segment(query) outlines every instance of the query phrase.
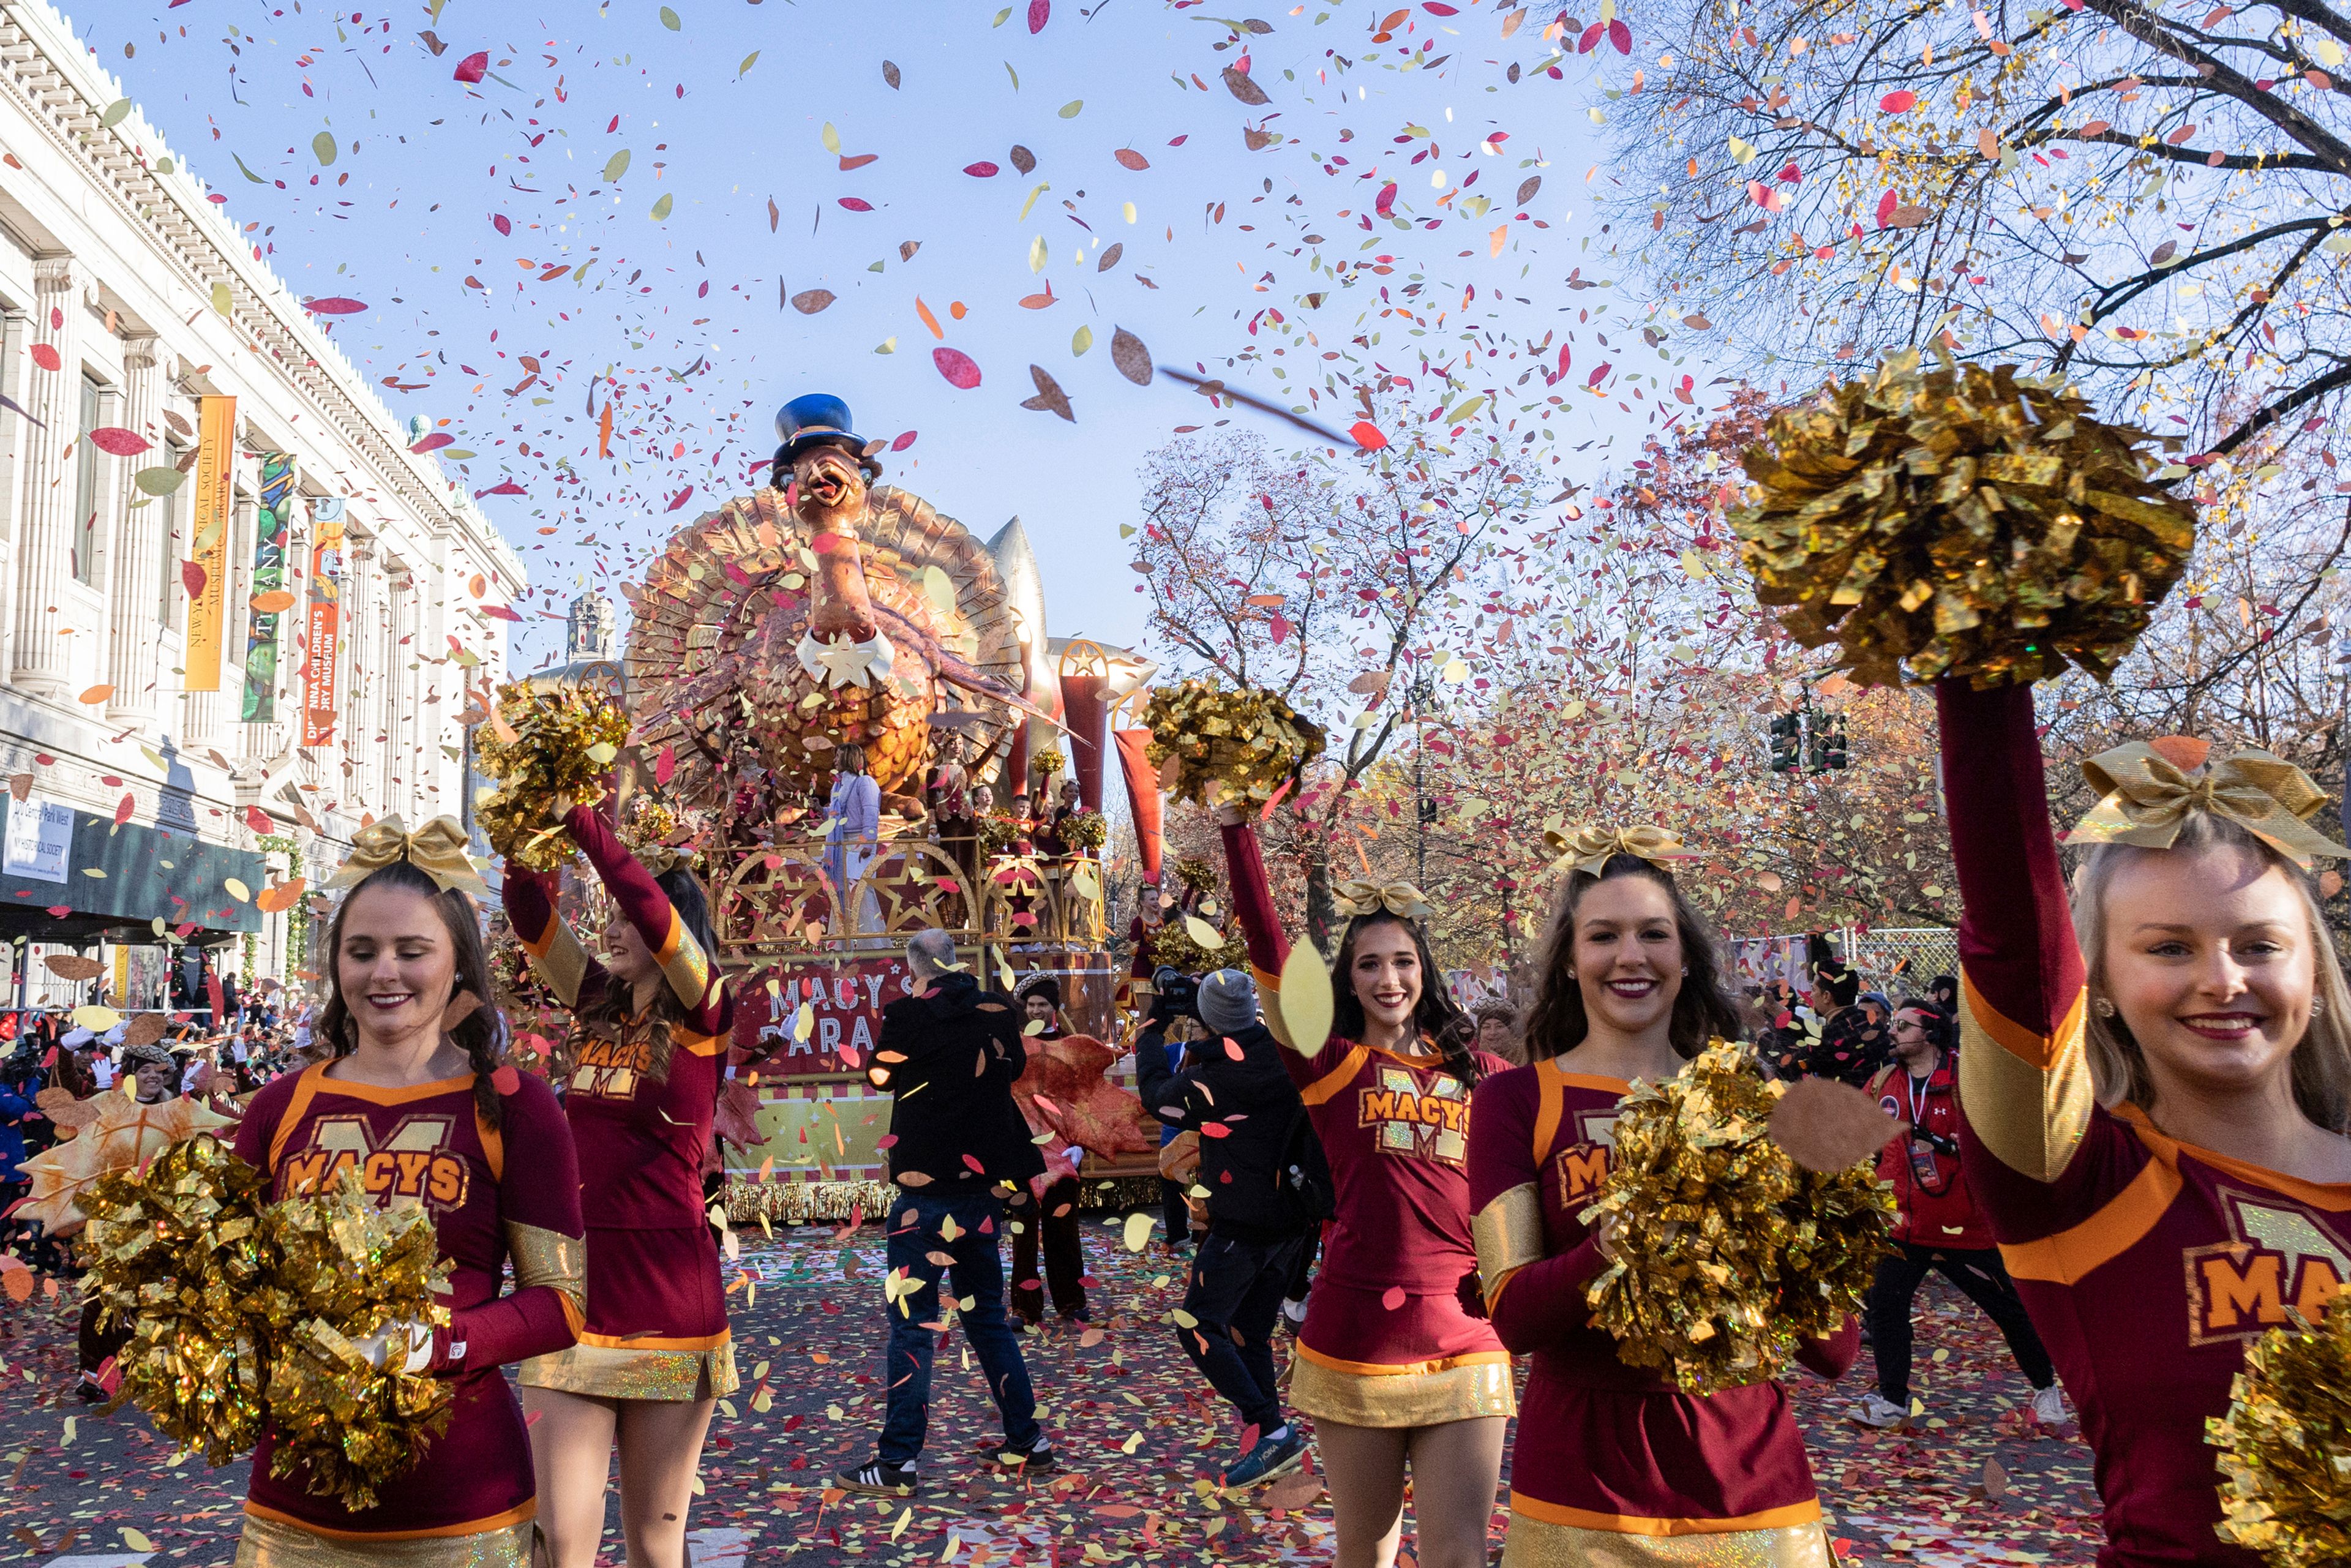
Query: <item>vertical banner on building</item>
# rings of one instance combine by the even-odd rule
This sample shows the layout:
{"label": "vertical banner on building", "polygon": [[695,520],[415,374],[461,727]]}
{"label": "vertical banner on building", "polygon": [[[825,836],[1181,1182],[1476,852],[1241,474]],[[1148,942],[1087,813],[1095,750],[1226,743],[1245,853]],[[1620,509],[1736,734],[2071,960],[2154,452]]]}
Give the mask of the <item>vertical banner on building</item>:
{"label": "vertical banner on building", "polygon": [[291,453],[262,454],[260,503],[256,520],[242,718],[248,723],[275,720],[281,617],[295,602],[286,580],[296,493],[296,458]]}
{"label": "vertical banner on building", "polygon": [[228,548],[228,526],[232,509],[235,438],[235,399],[232,396],[204,396],[200,401],[199,444],[190,558],[183,566],[183,580],[190,595],[184,664],[184,689],[191,692],[218,692],[221,688]]}
{"label": "vertical banner on building", "polygon": [[340,582],[344,529],[342,497],[326,497],[313,503],[311,551],[305,636],[305,692],[301,744],[306,747],[329,744],[339,714],[338,676],[340,659]]}

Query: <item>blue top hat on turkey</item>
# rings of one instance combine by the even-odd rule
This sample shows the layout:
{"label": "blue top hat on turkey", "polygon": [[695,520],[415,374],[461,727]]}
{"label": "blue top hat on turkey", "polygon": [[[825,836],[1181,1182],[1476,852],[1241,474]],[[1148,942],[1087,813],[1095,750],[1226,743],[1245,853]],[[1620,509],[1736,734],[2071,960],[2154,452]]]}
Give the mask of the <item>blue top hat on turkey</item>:
{"label": "blue top hat on turkey", "polygon": [[831,393],[813,392],[794,398],[778,409],[775,423],[779,444],[775,455],[770,483],[779,487],[785,483],[799,455],[818,444],[832,444],[845,451],[873,476],[879,476],[879,465],[864,455],[865,442],[853,433],[852,413],[845,401]]}

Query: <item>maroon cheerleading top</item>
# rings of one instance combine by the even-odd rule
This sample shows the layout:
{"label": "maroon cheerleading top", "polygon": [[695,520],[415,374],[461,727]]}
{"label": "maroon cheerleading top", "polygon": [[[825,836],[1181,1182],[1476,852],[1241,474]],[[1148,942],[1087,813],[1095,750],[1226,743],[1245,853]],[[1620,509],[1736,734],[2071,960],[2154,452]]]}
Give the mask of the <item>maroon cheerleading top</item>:
{"label": "maroon cheerleading top", "polygon": [[2204,1422],[2225,1412],[2247,1343],[2295,1311],[2316,1322],[2351,1271],[2351,1185],[2309,1183],[2166,1137],[2139,1107],[2096,1105],[2085,1051],[2085,981],[2050,821],[2030,687],[1977,691],[1946,681],[1937,685],[1951,838],[1964,906],[1959,936],[1963,978],[1959,1063],[1963,1167],[2030,1314],[2080,1412],[2105,1509],[2102,1565],[2258,1564],[2258,1555],[2218,1538],[2220,1476]]}
{"label": "maroon cheerleading top", "polygon": [[[1683,1393],[1659,1373],[1623,1363],[1612,1335],[1593,1322],[1585,1291],[1608,1263],[1580,1217],[1609,1172],[1619,1103],[1632,1087],[1623,1080],[1564,1072],[1554,1058],[1486,1078],[1476,1092],[1468,1176],[1489,1316],[1507,1349],[1534,1358],[1520,1408],[1510,1470],[1512,1512],[1548,1524],[1642,1536],[1710,1534],[1813,1524],[1823,1516],[1789,1395],[1774,1381],[1703,1395]],[[1858,1325],[1850,1320],[1838,1335],[1801,1347],[1800,1361],[1826,1377],[1841,1376],[1858,1354]]]}
{"label": "maroon cheerleading top", "polygon": [[[1280,932],[1256,836],[1246,824],[1223,829],[1234,907],[1245,933],[1249,958],[1270,1028],[1285,1048],[1281,1058],[1298,1086],[1332,1169],[1337,1218],[1327,1237],[1320,1279],[1377,1293],[1397,1286],[1409,1295],[1450,1295],[1476,1268],[1465,1167],[1471,1106],[1470,1091],[1443,1067],[1439,1053],[1392,1051],[1334,1036],[1311,1058],[1302,1053],[1280,1020],[1279,976],[1290,946]],[[1479,1053],[1479,1067],[1489,1074],[1509,1069],[1499,1057]],[[1433,973],[1423,983],[1443,984]]]}
{"label": "maroon cheerleading top", "polygon": [[[478,1117],[472,1074],[398,1089],[333,1080],[323,1062],[259,1090],[236,1134],[235,1154],[269,1175],[273,1198],[295,1195],[355,1168],[383,1206],[422,1203],[434,1218],[441,1255],[450,1262],[449,1326],[435,1331],[431,1370],[455,1384],[452,1422],[410,1472],[378,1486],[378,1506],[360,1512],[308,1491],[303,1473],[270,1477],[276,1434],[265,1431],[255,1456],[246,1512],[326,1535],[378,1541],[479,1534],[533,1518],[537,1501],[529,1443],[519,1406],[499,1367],[570,1345],[582,1324],[582,1225],[572,1143],[551,1090],[528,1075],[500,1099],[501,1126],[493,1129]],[[500,1296],[501,1270],[511,1260],[518,1289]]]}
{"label": "maroon cheerleading top", "polygon": [[[651,1045],[640,1037],[622,1043],[591,1037],[581,1039],[563,1105],[577,1143],[585,1210],[598,1229],[690,1229],[705,1224],[701,1171],[713,1136],[717,1095],[733,1020],[728,988],[656,883],[594,810],[575,806],[564,823],[619,907],[655,956],[670,990],[690,1012],[687,1020],[674,1025],[666,1081],[656,1082],[649,1073]],[[551,878],[510,866],[504,888],[504,905],[532,966],[574,1011],[600,1000],[613,980],[603,966],[588,954],[555,911]]]}

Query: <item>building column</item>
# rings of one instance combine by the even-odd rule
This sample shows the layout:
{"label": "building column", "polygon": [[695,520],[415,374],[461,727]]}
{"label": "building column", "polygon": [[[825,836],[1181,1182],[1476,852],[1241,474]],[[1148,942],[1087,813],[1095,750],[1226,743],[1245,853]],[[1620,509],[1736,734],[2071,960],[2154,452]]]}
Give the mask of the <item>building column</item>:
{"label": "building column", "polygon": [[373,782],[371,759],[376,756],[370,722],[374,647],[375,549],[372,542],[346,534],[343,640],[346,679],[341,693],[342,714],[338,727],[339,751],[348,769],[340,776],[340,798],[344,814],[354,818],[376,809],[381,796]]}
{"label": "building column", "polygon": [[11,669],[14,683],[37,695],[65,697],[71,683],[68,650],[58,634],[59,605],[71,575],[72,518],[75,487],[62,451],[78,437],[81,373],[78,346],[80,300],[70,256],[36,260],[32,352],[46,346],[57,355],[58,369],[32,371],[26,405],[38,424],[26,422],[22,517]]}
{"label": "building column", "polygon": [[[126,483],[119,487],[120,509],[113,534],[108,674],[113,690],[106,711],[110,724],[145,728],[155,720],[160,677],[158,603],[161,593],[163,548],[162,504]],[[156,452],[165,451],[161,421],[162,374],[157,337],[144,334],[126,340],[123,351],[126,386],[124,422],[129,429],[154,443]]]}
{"label": "building column", "polygon": [[383,676],[381,687],[386,779],[383,794],[386,811],[413,822],[417,770],[411,743],[414,685],[406,665],[412,650],[402,642],[412,635],[415,622],[413,572],[403,570],[385,577],[385,615]]}

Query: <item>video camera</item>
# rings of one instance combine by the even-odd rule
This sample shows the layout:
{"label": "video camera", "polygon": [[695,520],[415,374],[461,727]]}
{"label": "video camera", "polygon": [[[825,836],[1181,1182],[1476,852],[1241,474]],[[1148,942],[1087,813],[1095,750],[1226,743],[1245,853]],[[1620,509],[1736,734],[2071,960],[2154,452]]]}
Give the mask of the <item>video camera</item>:
{"label": "video camera", "polygon": [[1165,1022],[1184,1017],[1197,1020],[1198,978],[1171,966],[1162,965],[1154,971],[1151,983],[1155,996],[1152,1015]]}

